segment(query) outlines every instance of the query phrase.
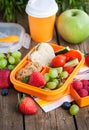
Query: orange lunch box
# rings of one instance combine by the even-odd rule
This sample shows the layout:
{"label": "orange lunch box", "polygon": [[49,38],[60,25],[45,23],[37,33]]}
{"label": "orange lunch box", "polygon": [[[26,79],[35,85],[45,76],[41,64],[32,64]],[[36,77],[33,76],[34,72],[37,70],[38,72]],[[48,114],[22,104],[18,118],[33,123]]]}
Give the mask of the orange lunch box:
{"label": "orange lunch box", "polygon": [[[73,78],[77,73],[84,63],[84,55],[80,52],[76,50],[72,49],[69,49],[71,50],[67,53],[70,53],[67,55],[72,55],[74,58],[74,56],[78,58],[79,60],[79,64],[78,64],[70,75],[65,82],[60,88],[53,90],[47,90],[33,86],[29,85],[30,84],[23,83],[17,80],[16,79],[15,77],[16,73],[28,63],[28,54],[23,58],[21,62],[17,65],[11,73],[10,75],[10,79],[13,84],[14,87],[17,91],[32,95],[33,96],[40,98],[47,101],[54,101],[59,99],[65,95],[70,94],[70,83],[72,82]],[[51,43],[49,44],[53,47],[54,51],[57,51],[64,48],[63,46],[60,46],[56,44]],[[48,67],[44,66],[41,73],[43,74],[47,72]],[[30,51],[30,52],[34,50],[34,49],[33,47]]]}
{"label": "orange lunch box", "polygon": [[71,96],[80,107],[88,106],[89,104],[89,96],[84,97],[80,97],[78,93],[73,89],[72,85],[70,85],[70,94]]}

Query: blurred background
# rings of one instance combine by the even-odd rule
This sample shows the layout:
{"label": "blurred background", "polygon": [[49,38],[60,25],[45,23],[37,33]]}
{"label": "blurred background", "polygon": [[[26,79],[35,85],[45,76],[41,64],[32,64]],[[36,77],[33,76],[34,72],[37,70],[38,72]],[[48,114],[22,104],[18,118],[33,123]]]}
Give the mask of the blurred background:
{"label": "blurred background", "polygon": [[[0,19],[1,17],[2,21],[11,22],[16,22],[18,17],[21,15],[23,15],[25,12],[25,8],[28,1],[29,0],[0,0]],[[62,12],[68,9],[75,8],[83,10],[87,13],[89,14],[89,0],[56,0],[56,1],[58,5],[58,10],[57,15],[58,15]]]}

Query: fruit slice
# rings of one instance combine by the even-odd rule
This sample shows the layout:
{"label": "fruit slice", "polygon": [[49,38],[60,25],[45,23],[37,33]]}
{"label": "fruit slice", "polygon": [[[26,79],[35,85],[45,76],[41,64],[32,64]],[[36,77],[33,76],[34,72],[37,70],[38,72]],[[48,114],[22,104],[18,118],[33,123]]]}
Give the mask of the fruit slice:
{"label": "fruit slice", "polygon": [[78,58],[76,58],[72,60],[66,63],[65,63],[64,67],[71,66],[72,67],[76,67],[74,66],[78,65],[79,61],[78,62]]}
{"label": "fruit slice", "polygon": [[55,55],[62,54],[63,54],[70,51],[70,48],[68,46],[64,48],[55,52]]}

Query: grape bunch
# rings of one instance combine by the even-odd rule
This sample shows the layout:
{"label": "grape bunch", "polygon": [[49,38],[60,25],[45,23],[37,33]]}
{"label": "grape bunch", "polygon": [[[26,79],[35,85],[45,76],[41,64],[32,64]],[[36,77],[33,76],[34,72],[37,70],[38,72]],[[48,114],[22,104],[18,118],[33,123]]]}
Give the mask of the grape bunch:
{"label": "grape bunch", "polygon": [[13,70],[18,63],[20,62],[21,58],[21,52],[19,51],[15,51],[13,52],[8,52],[7,54],[3,53],[0,53],[0,69],[6,69]]}
{"label": "grape bunch", "polygon": [[68,72],[63,70],[63,67],[59,67],[55,68],[50,68],[49,72],[45,73],[44,75],[45,81],[46,79],[46,84],[44,88],[44,89],[48,89],[51,90],[56,89],[62,86],[65,81],[69,75],[69,73]]}

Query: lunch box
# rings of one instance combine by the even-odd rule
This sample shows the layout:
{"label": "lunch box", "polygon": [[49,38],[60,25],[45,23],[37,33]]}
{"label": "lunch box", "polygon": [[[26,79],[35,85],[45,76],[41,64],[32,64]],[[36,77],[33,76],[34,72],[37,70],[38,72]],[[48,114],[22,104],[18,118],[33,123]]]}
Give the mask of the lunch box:
{"label": "lunch box", "polygon": [[[0,53],[6,53],[15,51],[21,49],[21,47],[23,47],[27,49],[29,48],[30,42],[30,36],[26,33],[24,28],[20,25],[15,23],[2,23],[1,21],[0,26]],[[14,42],[15,41],[11,42],[10,41],[10,37],[12,36],[16,36],[20,39],[18,41]],[[4,38],[7,39],[7,40],[4,41],[6,42],[1,42],[2,37],[4,39]],[[9,41],[8,41],[8,37],[9,39]]]}
{"label": "lunch box", "polygon": [[78,93],[77,94],[76,90],[73,89],[72,84],[70,86],[70,94],[71,96],[80,107],[88,106],[89,104],[89,96],[84,97],[80,97]]}
{"label": "lunch box", "polygon": [[[77,73],[82,66],[83,66],[84,62],[84,56],[80,51],[72,49],[70,49],[72,56],[73,57],[77,57],[79,59],[79,63],[78,64],[73,71],[66,80],[64,84],[59,88],[54,90],[47,90],[33,86],[30,85],[17,80],[16,79],[15,77],[17,72],[22,68],[28,63],[28,54],[32,51],[33,51],[35,47],[31,49],[22,60],[12,71],[10,75],[10,79],[13,84],[14,88],[18,91],[21,92],[37,97],[47,101],[53,101],[57,100],[61,98],[65,95],[70,94],[70,85],[73,79],[73,78]],[[53,47],[54,51],[57,51],[64,48],[63,46],[60,46],[56,44],[52,43],[47,43],[49,44]],[[43,74],[44,74],[48,71],[48,67],[47,66],[43,66],[43,68],[41,72]]]}

